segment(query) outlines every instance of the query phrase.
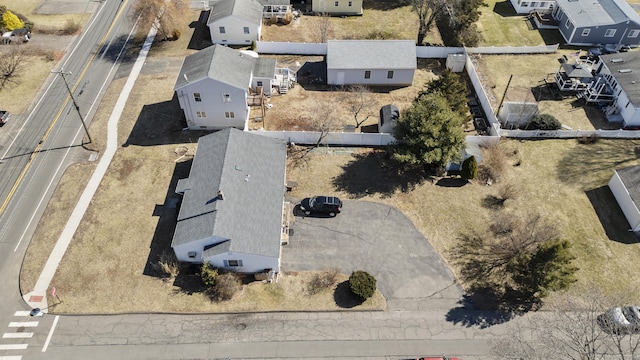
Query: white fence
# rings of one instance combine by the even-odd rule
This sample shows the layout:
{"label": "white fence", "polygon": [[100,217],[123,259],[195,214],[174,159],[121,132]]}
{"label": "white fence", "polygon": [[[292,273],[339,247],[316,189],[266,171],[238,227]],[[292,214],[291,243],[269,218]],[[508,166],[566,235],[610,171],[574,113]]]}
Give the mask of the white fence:
{"label": "white fence", "polygon": [[499,123],[495,115],[488,97],[485,92],[481,82],[473,64],[470,57],[467,55],[466,60],[465,68],[475,91],[478,101],[483,110],[484,113],[490,126],[488,130],[491,136],[495,136],[499,134],[495,131],[498,127]]}
{"label": "white fence", "polygon": [[301,55],[327,55],[327,43],[308,43],[286,42],[270,42],[258,41],[256,44],[256,51],[261,54],[278,54]]}
{"label": "white fence", "polygon": [[464,48],[458,47],[443,47],[421,46],[416,46],[416,54],[418,58],[446,58],[450,54],[460,54],[464,53]]}
{"label": "white fence", "polygon": [[500,129],[498,131],[500,136],[519,138],[527,138],[550,139],[558,138],[559,139],[580,138],[594,136],[601,138],[620,139],[635,139],[640,138],[640,131],[634,130],[564,130],[510,130]]}
{"label": "white fence", "polygon": [[514,47],[510,46],[498,47],[479,47],[467,48],[467,53],[494,54],[528,54],[549,53],[553,53],[557,51],[559,44],[554,45],[538,46],[528,46]]}
{"label": "white fence", "polygon": [[[394,141],[393,135],[384,133],[356,133],[330,132],[320,143],[323,145],[358,146],[384,146]],[[280,139],[298,144],[309,145],[316,145],[321,134],[320,132],[290,131],[261,131],[252,131],[252,133]]]}
{"label": "white fence", "polygon": [[486,146],[496,145],[500,139],[500,136],[466,136],[466,139],[467,147],[477,146],[480,147],[488,147]]}

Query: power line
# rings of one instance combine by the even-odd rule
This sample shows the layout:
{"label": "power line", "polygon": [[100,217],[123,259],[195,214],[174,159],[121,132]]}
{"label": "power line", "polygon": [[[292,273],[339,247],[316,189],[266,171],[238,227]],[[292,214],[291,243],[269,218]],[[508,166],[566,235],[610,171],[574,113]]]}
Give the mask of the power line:
{"label": "power line", "polygon": [[79,116],[82,123],[84,129],[87,135],[89,144],[90,143],[92,143],[92,139],[88,130],[87,126],[83,117],[79,109],[79,107],[72,92],[68,82],[65,76],[66,75],[70,75],[73,73],[69,72],[64,73],[63,68],[58,71],[51,70],[52,73],[60,74],[62,78],[68,91],[69,95],[71,98],[74,106]]}

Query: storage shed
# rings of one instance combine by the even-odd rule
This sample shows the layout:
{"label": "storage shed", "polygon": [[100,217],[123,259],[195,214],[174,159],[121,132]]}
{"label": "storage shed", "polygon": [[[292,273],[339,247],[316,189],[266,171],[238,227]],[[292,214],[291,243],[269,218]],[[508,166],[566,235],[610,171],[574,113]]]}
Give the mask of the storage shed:
{"label": "storage shed", "polygon": [[384,106],[380,110],[380,114],[378,126],[378,133],[392,133],[398,119],[400,115],[399,110],[395,105],[389,104]]}
{"label": "storage shed", "polygon": [[634,166],[616,170],[613,175],[608,184],[608,185],[630,225],[631,231],[637,232],[640,231],[640,210],[638,209],[640,204],[640,166]]}
{"label": "storage shed", "polygon": [[415,43],[411,40],[329,40],[327,44],[327,85],[348,85],[352,84],[377,85],[408,86],[412,84],[414,73],[417,67],[417,60]]}

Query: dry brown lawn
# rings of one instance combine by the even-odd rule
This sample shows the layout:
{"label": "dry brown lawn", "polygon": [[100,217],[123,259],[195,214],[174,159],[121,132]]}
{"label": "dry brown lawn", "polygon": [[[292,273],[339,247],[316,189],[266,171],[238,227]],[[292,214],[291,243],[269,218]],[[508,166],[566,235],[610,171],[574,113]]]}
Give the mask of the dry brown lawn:
{"label": "dry brown lawn", "polygon": [[563,100],[550,100],[550,95],[544,84],[544,80],[553,82],[553,76],[560,66],[558,60],[564,53],[568,56],[571,51],[563,50],[553,54],[521,55],[482,55],[474,56],[474,63],[481,79],[485,90],[493,104],[493,108],[496,109],[505,93],[510,76],[513,75],[504,101],[523,102],[538,102],[540,113],[548,113],[555,116],[565,125],[573,129],[589,130],[610,128],[602,112],[592,106],[584,106],[584,101],[578,101],[573,97],[568,97]]}

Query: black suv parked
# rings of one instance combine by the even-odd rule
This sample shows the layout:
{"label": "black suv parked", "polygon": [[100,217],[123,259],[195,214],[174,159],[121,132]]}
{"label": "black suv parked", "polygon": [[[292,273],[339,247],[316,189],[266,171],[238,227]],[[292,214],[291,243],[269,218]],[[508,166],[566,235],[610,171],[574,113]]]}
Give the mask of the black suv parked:
{"label": "black suv parked", "polygon": [[303,200],[301,204],[301,209],[305,215],[309,215],[312,213],[318,213],[327,214],[332,217],[337,216],[335,215],[341,212],[342,202],[339,198],[330,196],[315,196],[310,198]]}

